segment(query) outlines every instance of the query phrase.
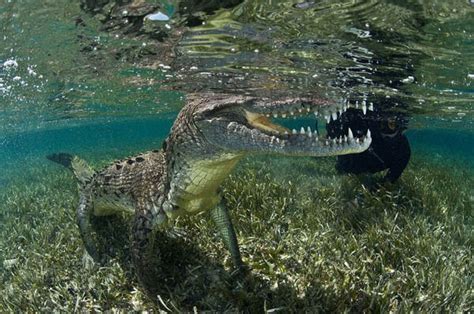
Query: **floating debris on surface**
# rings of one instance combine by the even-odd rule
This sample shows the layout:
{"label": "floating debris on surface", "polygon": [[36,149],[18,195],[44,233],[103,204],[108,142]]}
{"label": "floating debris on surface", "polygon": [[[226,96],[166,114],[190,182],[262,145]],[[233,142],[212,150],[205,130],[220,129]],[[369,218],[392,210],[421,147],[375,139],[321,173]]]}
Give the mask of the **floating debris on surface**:
{"label": "floating debris on surface", "polygon": [[158,12],[148,15],[145,18],[152,21],[169,21],[170,19],[171,18],[167,15],[159,11]]}

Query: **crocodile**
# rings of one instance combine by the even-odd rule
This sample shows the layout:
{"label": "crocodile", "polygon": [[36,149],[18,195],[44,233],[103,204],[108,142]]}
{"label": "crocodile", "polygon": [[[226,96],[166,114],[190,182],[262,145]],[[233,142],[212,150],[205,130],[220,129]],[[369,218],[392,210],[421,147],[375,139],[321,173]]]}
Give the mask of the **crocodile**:
{"label": "crocodile", "polygon": [[324,117],[328,120],[335,119],[348,109],[345,101],[334,101],[313,96],[268,98],[226,94],[208,93],[188,96],[187,102],[178,115],[162,148],[117,161],[100,171],[95,171],[84,161],[75,156],[64,154],[49,155],[49,159],[70,167],[78,178],[80,195],[77,210],[77,221],[86,250],[95,260],[99,260],[98,247],[93,235],[94,231],[91,222],[91,217],[111,215],[125,210],[133,214],[131,233],[131,254],[139,282],[149,291],[158,284],[154,278],[158,253],[153,247],[155,232],[180,215],[209,211],[230,254],[235,268],[239,270],[244,268],[239,250],[236,236],[228,211],[220,196],[219,186],[243,157],[249,154],[273,154],[295,156],[330,156],[359,153],[367,149],[371,142],[370,130],[360,138],[354,137],[350,129],[347,135],[336,138],[325,138],[309,128],[290,130],[275,122],[273,118],[303,117],[311,115]]}

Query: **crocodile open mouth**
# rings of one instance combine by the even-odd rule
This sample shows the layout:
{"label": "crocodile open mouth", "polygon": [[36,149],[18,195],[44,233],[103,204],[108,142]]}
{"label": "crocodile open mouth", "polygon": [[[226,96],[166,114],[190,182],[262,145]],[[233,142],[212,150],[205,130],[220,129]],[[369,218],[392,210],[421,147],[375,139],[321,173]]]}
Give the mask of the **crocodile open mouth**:
{"label": "crocodile open mouth", "polygon": [[[316,127],[318,117],[323,117],[327,123],[337,120],[350,107],[361,109],[365,115],[368,110],[373,110],[373,104],[367,105],[365,101],[360,104],[358,102],[353,104],[346,102],[342,105],[328,106],[324,107],[305,104],[292,104],[289,106],[279,106],[270,112],[261,113],[257,113],[245,110],[245,116],[249,125],[268,135],[273,137],[275,141],[296,139],[316,142],[320,142],[326,145],[335,144],[354,143],[361,144],[371,140],[371,133],[368,129],[366,134],[360,137],[355,137],[350,127],[346,135],[333,138],[319,134],[317,130],[312,128]],[[307,122],[307,117],[311,117],[312,115],[315,119],[311,126],[303,126],[298,129],[291,129],[279,124],[272,119],[303,119]]]}

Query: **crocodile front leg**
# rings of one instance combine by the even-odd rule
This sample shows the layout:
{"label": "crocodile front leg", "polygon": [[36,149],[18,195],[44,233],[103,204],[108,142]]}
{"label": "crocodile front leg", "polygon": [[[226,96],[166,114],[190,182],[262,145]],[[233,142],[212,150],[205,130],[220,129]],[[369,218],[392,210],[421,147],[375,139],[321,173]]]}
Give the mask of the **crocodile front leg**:
{"label": "crocodile front leg", "polygon": [[227,209],[225,205],[221,201],[215,208],[211,210],[211,216],[216,225],[221,237],[229,251],[230,251],[234,266],[238,272],[242,272],[244,269],[244,265],[241,259],[240,251],[238,245],[236,234]]}

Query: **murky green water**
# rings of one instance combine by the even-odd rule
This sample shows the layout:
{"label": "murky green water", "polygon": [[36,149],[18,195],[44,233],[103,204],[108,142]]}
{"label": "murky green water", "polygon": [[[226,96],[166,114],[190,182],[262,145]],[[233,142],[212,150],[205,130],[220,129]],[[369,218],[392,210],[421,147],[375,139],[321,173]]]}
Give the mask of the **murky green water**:
{"label": "murky green water", "polygon": [[[99,20],[81,10],[77,1],[0,0],[0,159],[2,163],[0,174],[0,190],[5,193],[13,189],[21,190],[20,181],[29,181],[33,169],[45,167],[47,154],[62,151],[78,154],[99,164],[145,150],[159,148],[184,100],[186,93],[204,91],[246,93],[259,96],[288,95],[311,93],[334,97],[345,97],[354,102],[366,100],[374,104],[375,111],[386,112],[404,118],[413,158],[432,160],[432,166],[450,167],[471,176],[474,172],[474,4],[468,0],[446,1],[324,1],[281,1],[271,0],[245,1],[229,8],[201,14],[199,21],[187,28],[177,11],[168,24],[170,33],[183,31],[171,49],[173,56],[156,54],[156,47],[163,44],[147,36],[102,31]],[[168,2],[168,8],[179,7],[178,3]],[[61,171],[52,165],[48,171]],[[470,200],[472,206],[474,195],[471,189]]]}

